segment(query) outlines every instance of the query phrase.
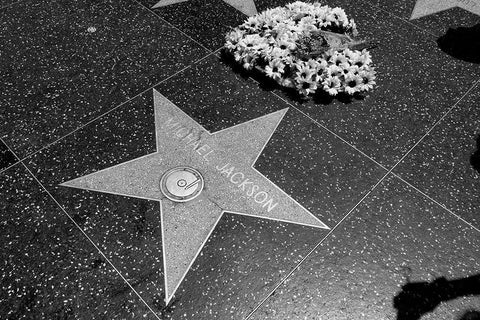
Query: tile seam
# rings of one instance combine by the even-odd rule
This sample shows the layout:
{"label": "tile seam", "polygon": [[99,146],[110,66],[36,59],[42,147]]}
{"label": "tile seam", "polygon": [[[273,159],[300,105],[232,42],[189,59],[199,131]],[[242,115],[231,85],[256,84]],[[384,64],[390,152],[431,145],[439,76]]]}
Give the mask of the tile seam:
{"label": "tile seam", "polygon": [[[57,206],[67,217],[70,220],[86,239],[98,252],[108,263],[126,284],[137,296],[155,316],[158,320],[162,320],[152,308],[148,304],[135,289],[116,267],[110,259],[106,255],[86,233],[77,223],[67,212],[46,188],[33,173],[26,164],[21,161],[17,163],[22,165],[41,188],[55,203]],[[7,145],[7,148],[18,158],[15,152]]]}
{"label": "tile seam", "polygon": [[156,13],[154,10],[144,5],[144,4],[137,0],[130,0],[141,6],[143,9],[152,14],[157,18],[167,24],[174,29],[180,32],[181,34],[202,47],[204,49],[205,49],[210,52],[215,52],[219,49],[215,50],[209,49],[206,47],[200,42],[189,35],[179,28],[174,25],[170,22]]}
{"label": "tile seam", "polygon": [[[395,165],[391,167],[388,171],[357,203],[353,208],[349,210],[345,216],[330,230],[320,242],[315,245],[311,251],[298,263],[295,266],[285,277],[281,279],[270,293],[266,295],[264,299],[259,303],[255,307],[243,320],[249,320],[258,309],[271,297],[274,292],[288,280],[291,276],[324,241],[343,223],[362,202],[366,199],[387,176],[391,174],[394,175],[393,171],[397,165],[401,163],[416,146],[445,118],[480,82],[480,79],[479,79],[448,109],[432,126],[401,158]],[[469,223],[456,215],[452,211],[446,210],[448,211],[459,219],[464,221],[478,231],[478,229],[469,224]],[[433,199],[432,200],[443,208],[446,206],[440,204]]]}
{"label": "tile seam", "polygon": [[327,234],[295,265],[288,274],[281,279],[274,288],[274,289],[269,292],[261,302],[257,304],[255,308],[248,313],[244,320],[249,320],[253,315],[272,295],[276,290],[286,282],[315,251],[331,234],[337,230],[342,223],[348,218],[350,217],[353,212],[387,177],[391,173],[387,171],[384,176],[379,179],[376,184],[367,191],[363,196],[345,215],[335,226],[331,228]]}
{"label": "tile seam", "polygon": [[463,223],[464,224],[471,228],[480,233],[480,229],[476,227],[472,224],[455,213],[449,208],[446,205],[432,197],[411,183],[404,179],[400,176],[393,172],[391,174],[398,179],[419,193],[424,197],[433,202],[441,208],[448,212]]}
{"label": "tile seam", "polygon": [[91,119],[67,133],[60,137],[50,142],[38,149],[28,154],[19,160],[21,162],[27,160],[36,154],[39,153],[57,143],[86,127],[105,116],[113,112],[134,100],[135,99],[153,89],[157,86],[177,75],[192,67],[210,56],[215,54],[217,51],[209,52],[209,53],[201,58],[193,62],[169,76],[165,78],[137,94],[125,101],[117,105],[97,116]]}

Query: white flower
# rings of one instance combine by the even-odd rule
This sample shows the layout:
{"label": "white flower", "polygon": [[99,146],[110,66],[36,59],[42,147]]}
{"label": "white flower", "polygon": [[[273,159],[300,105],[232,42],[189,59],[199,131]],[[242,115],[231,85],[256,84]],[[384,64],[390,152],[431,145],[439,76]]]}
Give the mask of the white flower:
{"label": "white flower", "polygon": [[307,64],[303,62],[300,62],[296,64],[297,72],[296,71],[297,78],[306,79],[312,79],[313,76],[316,75],[316,70]]}
{"label": "white flower", "polygon": [[280,79],[282,75],[284,72],[285,65],[283,64],[282,60],[278,59],[273,59],[275,60],[270,61],[268,65],[265,68],[266,75],[276,80]]}
{"label": "white flower", "polygon": [[244,32],[237,28],[231,32],[226,36],[226,43],[225,45],[227,49],[231,50],[235,50],[239,41],[243,38],[244,34]]}
{"label": "white flower", "polygon": [[348,25],[348,19],[344,10],[338,7],[336,7],[331,10],[327,15],[327,20],[339,26],[344,26]]}
{"label": "white flower", "polygon": [[334,64],[338,66],[348,65],[348,61],[344,54],[335,51],[329,60],[332,64]]}
{"label": "white flower", "polygon": [[306,96],[307,95],[315,92],[318,86],[317,82],[313,79],[311,77],[309,78],[304,78],[298,77],[295,79],[297,83],[296,87],[301,94]]}
{"label": "white flower", "polygon": [[307,17],[303,17],[299,22],[298,26],[301,30],[302,33],[315,31],[318,29],[316,25],[317,22],[316,21],[314,17],[310,16],[305,16]]}
{"label": "white flower", "polygon": [[323,86],[323,89],[331,95],[337,95],[339,91],[341,86],[341,82],[339,78],[335,76],[329,76],[322,82]]}
{"label": "white flower", "polygon": [[373,86],[377,83],[373,80],[375,80],[375,71],[368,72],[368,71],[363,70],[359,72],[359,75],[362,79],[362,83],[360,86],[361,90],[363,91],[367,91],[373,88]]}
{"label": "white flower", "polygon": [[333,77],[340,77],[342,74],[343,76],[343,69],[335,65],[329,65],[327,68],[326,72],[328,76]]}
{"label": "white flower", "polygon": [[296,13],[302,13],[309,12],[312,8],[313,6],[309,4],[299,1],[297,1],[286,5],[286,8],[290,10],[291,12]]}
{"label": "white flower", "polygon": [[361,91],[362,87],[363,79],[357,74],[349,73],[345,75],[345,84],[344,84],[346,92],[351,95],[357,92]]}
{"label": "white flower", "polygon": [[[327,61],[323,60],[324,59],[316,60],[310,59],[308,62],[309,65],[314,66],[315,69],[318,74],[320,75],[326,72],[328,65]],[[311,60],[313,61],[310,61]]]}
{"label": "white flower", "polygon": [[375,87],[375,70],[370,65],[372,61],[370,54],[367,50],[360,51],[347,49],[341,50],[330,49],[313,59],[302,59],[296,55],[297,43],[301,37],[308,36],[315,30],[329,30],[355,36],[357,32],[355,22],[347,17],[344,10],[340,8],[333,8],[317,3],[308,3],[297,1],[282,7],[269,9],[255,16],[249,18],[240,26],[227,34],[225,47],[244,68],[251,69],[257,65],[262,67],[264,73],[281,85],[286,87],[295,88],[303,95],[308,95],[314,92],[319,88],[334,96],[340,92],[351,94],[361,91],[367,91]]}
{"label": "white flower", "polygon": [[296,46],[295,42],[292,38],[287,35],[289,34],[283,34],[280,38],[276,40],[276,46],[283,50],[295,50]]}
{"label": "white flower", "polygon": [[262,37],[257,34],[253,34],[249,35],[245,35],[245,37],[241,39],[238,43],[239,50],[243,51],[247,51],[254,55],[258,55],[260,50],[264,50],[268,47],[268,43],[266,43],[266,39]]}
{"label": "white flower", "polygon": [[252,16],[247,19],[242,25],[245,29],[249,30],[254,31],[259,29],[261,25],[261,22],[258,15],[256,16]]}
{"label": "white flower", "polygon": [[363,60],[365,65],[367,65],[371,63],[372,62],[371,55],[366,49],[363,49],[361,52],[361,57]]}
{"label": "white flower", "polygon": [[287,50],[283,50],[277,47],[274,47],[270,50],[268,50],[268,57],[269,55],[271,59],[282,59],[288,56],[289,55],[289,51]]}

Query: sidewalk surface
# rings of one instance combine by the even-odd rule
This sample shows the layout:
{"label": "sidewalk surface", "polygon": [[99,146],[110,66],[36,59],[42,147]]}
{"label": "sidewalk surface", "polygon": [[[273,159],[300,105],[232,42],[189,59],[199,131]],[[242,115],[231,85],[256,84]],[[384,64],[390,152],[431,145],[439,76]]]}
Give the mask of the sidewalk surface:
{"label": "sidewalk surface", "polygon": [[[220,55],[225,33],[245,20],[248,14],[288,3],[284,0],[227,1],[217,0],[161,1],[152,0],[0,0],[0,319],[193,319],[430,320],[477,319],[480,312],[480,59],[480,2],[473,0],[328,0],[321,3],[341,7],[356,21],[360,36],[380,43],[371,53],[377,73],[377,86],[362,98],[300,101],[278,88],[267,87],[233,68]],[[165,192],[167,178],[184,192],[197,192],[186,202],[175,202]],[[168,172],[177,167],[185,167],[182,180]]]}

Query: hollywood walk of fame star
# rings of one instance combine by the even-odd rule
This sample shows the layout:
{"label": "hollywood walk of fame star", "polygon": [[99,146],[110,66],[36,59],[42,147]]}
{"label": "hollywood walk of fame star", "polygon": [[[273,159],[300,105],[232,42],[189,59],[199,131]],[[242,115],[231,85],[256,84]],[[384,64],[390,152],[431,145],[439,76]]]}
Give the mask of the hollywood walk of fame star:
{"label": "hollywood walk of fame star", "polygon": [[480,15],[480,0],[417,0],[414,9],[410,18],[410,20],[419,18],[442,11],[455,7],[459,7],[469,11],[475,14]]}
{"label": "hollywood walk of fame star", "polygon": [[[329,229],[326,225],[259,172],[252,167],[288,110],[284,109],[214,133],[210,133],[154,89],[154,103],[157,151],[154,153],[60,184],[64,186],[159,201],[160,203],[166,303],[167,305],[222,216],[224,212]],[[189,168],[188,178],[173,180],[175,192],[188,194],[197,189],[195,197],[188,201],[172,198],[162,188],[164,182],[173,177],[169,172],[178,167]],[[203,189],[198,188],[200,185],[195,172],[201,173]]]}
{"label": "hollywood walk of fame star", "polygon": [[[255,5],[254,0],[222,0],[236,9],[248,16],[252,16],[257,14],[257,10]],[[153,8],[157,8],[169,5],[189,1],[187,0],[161,0],[152,7]]]}

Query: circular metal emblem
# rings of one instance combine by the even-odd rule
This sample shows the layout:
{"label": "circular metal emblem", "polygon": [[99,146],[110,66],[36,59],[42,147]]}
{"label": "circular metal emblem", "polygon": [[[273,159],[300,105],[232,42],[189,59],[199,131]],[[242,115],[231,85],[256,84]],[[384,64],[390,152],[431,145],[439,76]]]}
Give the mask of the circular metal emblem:
{"label": "circular metal emblem", "polygon": [[163,194],[169,199],[176,202],[186,202],[195,198],[200,194],[204,186],[204,181],[199,171],[190,167],[176,167],[169,170],[162,175],[160,182],[160,188]]}

